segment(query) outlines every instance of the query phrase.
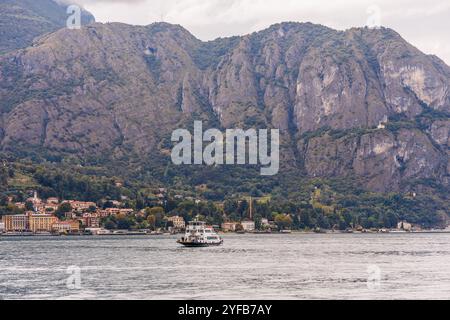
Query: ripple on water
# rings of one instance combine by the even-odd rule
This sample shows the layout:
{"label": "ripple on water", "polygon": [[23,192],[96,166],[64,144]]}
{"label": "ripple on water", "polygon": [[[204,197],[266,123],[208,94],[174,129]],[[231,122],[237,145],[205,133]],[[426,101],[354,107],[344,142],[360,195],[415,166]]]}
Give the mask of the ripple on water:
{"label": "ripple on water", "polygon": [[[185,248],[175,244],[176,237],[110,237],[26,238],[2,239],[0,249],[0,297],[7,299],[237,299],[390,299],[448,299],[450,295],[450,249],[450,234],[410,235],[293,235],[225,235],[225,246],[205,248]],[[68,266],[79,266],[81,271],[81,288],[77,290],[67,289]],[[374,265],[380,269],[380,282],[370,290],[368,267]]]}

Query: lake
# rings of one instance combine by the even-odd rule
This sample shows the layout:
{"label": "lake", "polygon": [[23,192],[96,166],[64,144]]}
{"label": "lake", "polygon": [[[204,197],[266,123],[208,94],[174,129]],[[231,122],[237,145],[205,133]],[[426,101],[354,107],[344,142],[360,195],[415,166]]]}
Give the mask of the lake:
{"label": "lake", "polygon": [[178,245],[174,236],[110,237],[0,237],[0,299],[228,299],[232,300],[249,299],[450,299],[450,234],[308,234],[236,235],[224,235],[224,245],[220,247],[200,248],[185,248]]}

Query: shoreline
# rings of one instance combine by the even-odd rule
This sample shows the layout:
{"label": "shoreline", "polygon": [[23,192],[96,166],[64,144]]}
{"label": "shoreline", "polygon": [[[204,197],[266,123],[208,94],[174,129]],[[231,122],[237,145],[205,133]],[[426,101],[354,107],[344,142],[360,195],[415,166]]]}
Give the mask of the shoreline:
{"label": "shoreline", "polygon": [[[293,231],[289,233],[284,232],[248,232],[244,233],[228,232],[220,232],[221,235],[287,235],[285,236],[294,235],[385,235],[390,234],[394,235],[413,234],[450,234],[450,230],[434,230],[412,231],[411,232],[403,231],[375,232],[363,232],[359,231],[351,232],[327,230],[323,232],[305,231]],[[21,237],[52,237],[56,238],[67,237],[122,237],[126,236],[139,237],[149,237],[173,236],[180,235],[183,233],[169,234],[155,234],[136,232],[120,232],[122,233],[99,234],[64,234],[60,235],[56,234],[36,233],[1,233],[0,238]]]}

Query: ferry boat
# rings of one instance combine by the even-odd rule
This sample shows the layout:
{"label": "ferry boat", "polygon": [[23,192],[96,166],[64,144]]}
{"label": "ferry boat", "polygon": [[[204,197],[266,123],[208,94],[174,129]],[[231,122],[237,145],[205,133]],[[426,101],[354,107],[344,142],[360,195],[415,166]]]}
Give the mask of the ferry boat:
{"label": "ferry boat", "polygon": [[198,247],[219,246],[223,244],[223,239],[216,233],[212,227],[206,226],[206,222],[195,221],[191,221],[187,227],[184,237],[183,237],[176,242],[187,247]]}

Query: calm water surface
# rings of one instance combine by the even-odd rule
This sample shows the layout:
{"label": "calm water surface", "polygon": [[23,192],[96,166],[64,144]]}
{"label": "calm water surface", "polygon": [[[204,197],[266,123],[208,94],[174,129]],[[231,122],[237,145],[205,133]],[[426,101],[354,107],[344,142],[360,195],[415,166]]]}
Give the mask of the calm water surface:
{"label": "calm water surface", "polygon": [[[450,299],[450,234],[320,235],[294,234],[290,235],[226,235],[224,246],[207,248],[183,248],[176,244],[176,237],[61,237],[0,238],[0,299],[245,299]],[[68,269],[72,266],[78,266],[81,271],[81,289],[71,289],[67,288]]]}

